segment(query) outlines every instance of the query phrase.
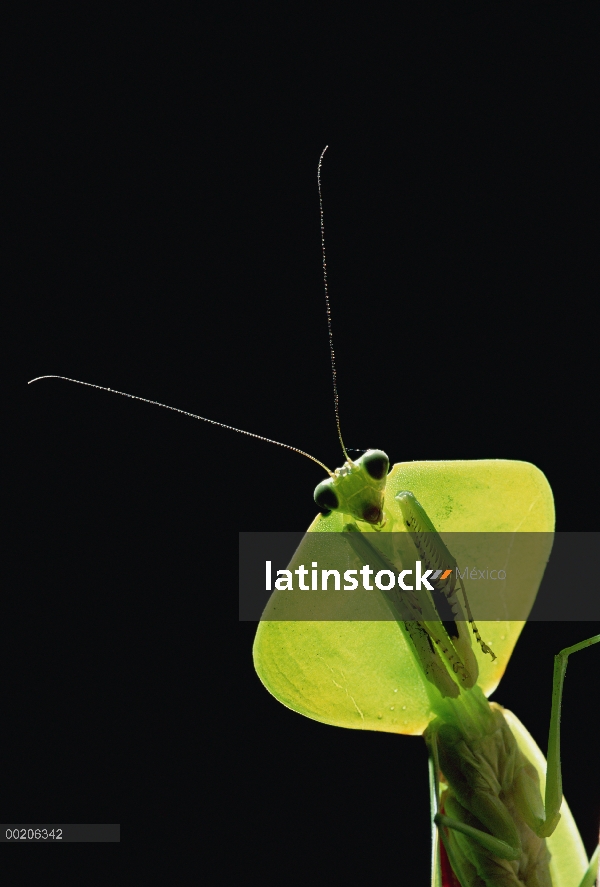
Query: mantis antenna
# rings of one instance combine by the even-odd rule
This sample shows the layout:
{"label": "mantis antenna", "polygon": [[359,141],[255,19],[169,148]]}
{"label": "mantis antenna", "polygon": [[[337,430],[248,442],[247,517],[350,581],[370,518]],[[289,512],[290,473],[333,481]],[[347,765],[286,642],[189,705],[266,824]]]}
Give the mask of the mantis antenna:
{"label": "mantis antenna", "polygon": [[[149,399],[119,391],[112,388],[53,374],[40,376],[30,380],[28,384],[44,379],[53,378],[67,381],[126,397],[161,407],[201,421],[288,449],[310,459],[324,469],[330,477],[334,477],[333,472],[318,459],[296,447],[241,429]],[[323,206],[321,184],[321,169],[323,158],[328,146],[325,146],[320,156],[318,166],[318,183],[320,214],[321,242],[322,247],[324,286],[333,383],[334,397],[334,405],[338,435],[346,461],[351,462],[343,442],[340,428],[339,411],[339,400],[337,388],[335,358],[331,320],[331,309],[328,292],[324,229]]]}
{"label": "mantis antenna", "polygon": [[321,171],[323,158],[328,146],[327,144],[321,154],[319,159],[317,176],[318,182],[320,217],[321,240],[323,263],[323,273],[329,343],[331,360],[335,415],[338,435],[343,452],[347,461],[351,462],[345,447],[341,433],[339,413],[339,399],[337,387],[337,378],[331,318],[331,308],[329,299],[324,232],[324,219],[321,180]]}
{"label": "mantis antenna", "polygon": [[106,387],[58,375],[44,375],[30,380],[28,384],[44,379],[54,378],[63,380],[119,395],[168,409],[186,416],[197,419],[222,428],[233,431],[285,448],[308,458],[320,466],[333,478],[333,473],[320,461],[311,455],[300,449],[284,443],[273,440],[261,435],[233,427],[217,421],[177,408],[152,400]]}

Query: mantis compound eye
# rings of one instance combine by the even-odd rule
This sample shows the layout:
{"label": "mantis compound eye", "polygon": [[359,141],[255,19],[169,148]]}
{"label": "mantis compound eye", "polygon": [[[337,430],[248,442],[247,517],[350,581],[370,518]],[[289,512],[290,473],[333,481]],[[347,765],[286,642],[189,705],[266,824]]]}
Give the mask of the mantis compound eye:
{"label": "mantis compound eye", "polygon": [[322,513],[326,515],[339,507],[339,501],[336,492],[334,491],[330,479],[320,483],[316,488],[314,492],[314,500]]}
{"label": "mantis compound eye", "polygon": [[380,480],[386,476],[389,466],[389,460],[387,456],[383,451],[375,450],[371,450],[363,455],[361,462],[365,468],[370,477],[376,480]]}

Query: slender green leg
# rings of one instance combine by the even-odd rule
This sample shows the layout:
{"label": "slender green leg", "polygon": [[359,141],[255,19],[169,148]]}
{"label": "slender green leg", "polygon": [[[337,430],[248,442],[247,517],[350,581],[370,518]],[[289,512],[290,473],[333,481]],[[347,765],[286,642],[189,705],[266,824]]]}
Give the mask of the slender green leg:
{"label": "slender green leg", "polygon": [[560,723],[563,688],[569,655],[594,644],[600,642],[600,634],[562,650],[555,658],[553,680],[552,705],[548,743],[545,803],[545,820],[539,821],[535,830],[540,837],[547,837],[552,834],[560,818],[559,812],[562,801],[562,781],[560,755]]}
{"label": "slender green leg", "polygon": [[435,817],[435,821],[438,826],[444,826],[452,829],[470,838],[486,849],[490,852],[502,859],[511,860],[515,860],[519,858],[521,854],[521,847],[518,840],[511,844],[509,841],[494,837],[478,828],[466,824],[457,819],[440,814]]}
{"label": "slender green leg", "polygon": [[[580,883],[579,887],[593,887],[596,882],[596,878],[599,874],[600,844],[599,844],[591,858],[589,866]],[[600,877],[597,883],[600,884]]]}
{"label": "slender green leg", "polygon": [[439,782],[438,778],[439,766],[437,759],[437,753],[432,758],[431,754],[428,759],[430,794],[430,802],[432,814],[432,832],[431,883],[432,887],[442,887],[441,876],[441,870],[439,848],[439,835],[437,827],[434,820],[439,811]]}

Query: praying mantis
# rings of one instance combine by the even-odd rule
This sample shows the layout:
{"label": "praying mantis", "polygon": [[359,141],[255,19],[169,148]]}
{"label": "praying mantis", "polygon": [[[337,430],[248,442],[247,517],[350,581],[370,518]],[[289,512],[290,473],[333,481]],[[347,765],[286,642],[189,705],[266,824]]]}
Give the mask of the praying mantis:
{"label": "praying mantis", "polygon": [[[394,697],[397,674],[403,674],[403,684],[409,685],[408,666],[401,659],[390,623],[344,624],[326,622],[292,624],[279,621],[274,614],[286,605],[286,594],[275,593],[259,629],[255,646],[256,669],[268,688],[286,705],[311,717],[349,727],[420,733],[423,729],[418,688]],[[513,883],[537,884],[590,883],[597,860],[592,860],[586,876],[582,859],[573,858],[579,848],[568,838],[574,827],[568,813],[563,813],[564,819],[553,843],[552,875],[544,857],[539,859],[539,869],[530,870],[510,866],[519,855],[515,847],[493,845],[502,855],[490,851],[490,842],[481,851],[481,833],[469,848],[479,868],[478,874],[468,853],[457,852],[453,836],[457,821],[437,812],[436,821],[441,827],[456,871],[461,871],[461,885]],[[464,730],[471,730],[469,748],[476,748],[484,736],[495,735],[501,727],[510,746],[508,758],[513,769],[525,774],[528,781],[537,779],[528,763],[515,766],[516,746],[499,708],[491,709],[478,686],[472,683],[459,693],[469,712],[461,721],[448,698],[433,700],[431,692],[423,694],[439,718],[425,731],[433,761],[438,762],[438,737],[450,732],[456,746],[457,734],[464,743]],[[541,811],[541,798],[527,802],[538,807],[535,824],[529,806],[523,802],[532,830],[547,836],[554,833],[561,793],[555,745],[561,682],[567,654],[599,641],[599,635],[557,656],[550,750],[550,776],[546,805],[547,818]],[[391,499],[386,523],[402,524],[404,492],[393,495],[395,487],[404,485],[411,472],[423,492],[428,488],[422,476],[425,465],[397,465],[386,480],[386,500]],[[494,635],[499,626],[487,622],[480,632],[497,648],[499,663],[489,662],[485,676],[482,668],[479,680],[496,682],[501,671],[494,672],[508,651],[496,642],[508,640]],[[527,754],[545,774],[540,753],[522,725],[509,713],[505,715]],[[441,464],[429,464],[426,469],[446,478],[454,471],[466,488],[470,470],[480,474],[485,466]],[[381,567],[387,562],[375,551],[369,552],[370,540],[378,538],[371,528],[358,535],[363,542],[360,558]],[[534,467],[519,463],[496,464],[495,469],[519,472],[521,488],[528,473],[543,487],[545,482]],[[339,513],[316,519],[312,529],[318,532],[327,521],[347,519]],[[423,650],[422,675],[428,671],[428,659],[434,648]],[[447,754],[441,770],[448,773],[453,763],[453,756]],[[521,626],[513,625],[507,628],[515,641]],[[483,643],[477,651],[480,662],[486,651]],[[439,793],[436,787],[432,795],[435,805],[439,804]],[[435,786],[440,766],[436,763],[433,769]],[[300,550],[290,566],[304,558]],[[443,503],[439,503],[439,521],[443,520]],[[536,518],[542,521],[549,517],[541,512]],[[550,497],[545,502],[551,514],[552,505]],[[434,866],[433,884],[438,882]]]}
{"label": "praying mantis", "polygon": [[[403,492],[405,487],[409,492],[417,491],[417,501],[427,503],[425,512],[437,534],[452,525],[450,520],[459,517],[470,520],[471,524],[463,522],[460,526],[475,530],[481,526],[482,513],[489,520],[488,509],[482,508],[482,503],[489,494],[491,474],[499,469],[502,476],[513,473],[506,482],[498,477],[494,491],[502,500],[501,515],[505,522],[520,516],[524,506],[535,498],[534,494],[541,494],[540,504],[528,512],[529,528],[547,533],[551,528],[551,496],[539,473],[531,467],[523,468],[527,463],[484,464],[480,463],[412,463],[408,466],[397,466],[385,477],[386,489],[384,499],[387,507],[394,507],[391,500],[395,501],[396,491]],[[494,636],[493,632],[482,635],[497,653],[498,664],[494,665],[494,660],[486,661],[481,673],[486,691],[498,680],[519,632],[520,628],[507,628],[508,633],[503,639],[502,635]],[[267,631],[281,629],[284,622],[272,629],[267,627],[272,624],[267,618],[260,627],[256,648],[256,663],[262,678],[268,680],[265,662],[269,648]],[[410,727],[412,732],[421,732],[427,717],[429,702],[427,695],[417,691],[415,699],[416,714]],[[343,515],[339,522],[340,515],[334,508],[329,516],[317,518],[318,532],[336,532],[348,525]],[[398,633],[397,626],[386,622],[376,626],[368,640],[381,649],[389,648],[389,637],[384,644],[379,644],[378,633],[389,635],[394,631],[394,638]],[[462,515],[447,516],[448,499],[452,494],[461,496]],[[367,526],[363,527],[358,525],[367,539],[380,534],[367,520]],[[438,815],[438,823],[446,829],[446,821],[443,813]],[[377,687],[366,687],[366,693],[377,694]],[[436,751],[436,743],[431,740],[432,759]],[[486,478],[487,492],[482,489],[481,478]],[[433,776],[435,784],[439,768],[435,768]],[[439,801],[439,790],[435,788],[434,797]],[[354,633],[362,627],[351,626]],[[475,695],[474,687],[469,687],[468,691]],[[512,511],[507,507],[510,499]],[[479,480],[480,490],[475,489]],[[512,495],[519,489],[519,496]],[[403,488],[398,491],[397,482]],[[507,644],[502,649],[502,640]],[[388,727],[399,726],[389,723]],[[353,717],[359,713],[354,710]]]}

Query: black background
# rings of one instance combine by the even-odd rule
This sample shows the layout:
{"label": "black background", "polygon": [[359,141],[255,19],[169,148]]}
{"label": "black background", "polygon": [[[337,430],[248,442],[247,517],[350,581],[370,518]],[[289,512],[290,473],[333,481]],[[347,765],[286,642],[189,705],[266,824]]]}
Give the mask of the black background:
{"label": "black background", "polygon": [[[12,821],[122,822],[141,829],[148,818],[197,834],[199,826],[251,836],[249,864],[280,848],[309,869],[320,852],[376,875],[380,867],[412,865],[426,879],[429,849],[426,755],[421,739],[340,730],[312,722],[282,707],[264,691],[251,666],[252,624],[235,625],[238,530],[303,530],[314,518],[313,489],[323,476],[318,466],[289,452],[136,402],[55,380],[25,385],[34,375],[57,373],[147,397],[300,447],[334,468],[342,462],[335,432],[322,284],[316,166],[323,145],[330,143],[323,172],[327,249],[343,431],[347,447],[382,447],[393,461],[495,457],[531,460],[545,472],[555,492],[558,530],[597,530],[597,334],[598,250],[597,10],[591,8],[519,13],[431,7],[417,15],[350,22],[324,10],[319,21],[236,9],[227,24],[182,11],[105,21],[88,13],[17,23],[8,48],[7,169],[15,197],[7,211],[8,355],[9,480],[8,583],[3,602],[5,813]],[[570,664],[564,712],[564,788],[590,852],[598,829],[597,739],[589,725],[597,699],[597,647]],[[545,749],[554,652],[598,630],[594,625],[528,625],[495,698],[514,710]]]}

